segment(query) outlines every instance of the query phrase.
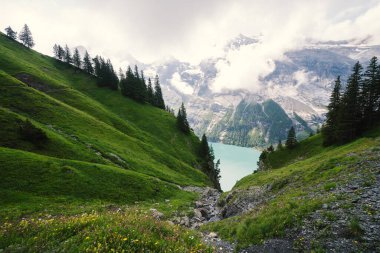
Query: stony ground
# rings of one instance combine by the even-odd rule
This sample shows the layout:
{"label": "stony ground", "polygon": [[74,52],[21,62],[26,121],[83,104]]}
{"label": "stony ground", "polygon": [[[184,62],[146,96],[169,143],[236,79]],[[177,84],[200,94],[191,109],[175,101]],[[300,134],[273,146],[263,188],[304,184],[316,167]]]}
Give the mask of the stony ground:
{"label": "stony ground", "polygon": [[[378,153],[365,154],[360,161],[352,165],[347,174],[342,175],[336,188],[331,190],[328,194],[336,197],[334,201],[322,205],[322,209],[315,211],[302,221],[302,225],[288,230],[285,238],[278,238],[265,241],[262,245],[254,245],[240,252],[246,253],[257,252],[308,252],[312,251],[319,252],[380,252],[380,153]],[[308,197],[315,198],[325,193],[311,190]]]}
{"label": "stony ground", "polygon": [[[360,154],[361,158],[357,163],[350,165],[349,169],[337,181],[336,187],[328,191],[317,191],[318,187],[311,188],[308,198],[316,198],[326,194],[333,196],[333,200],[322,205],[321,209],[312,213],[303,220],[299,226],[287,230],[285,238],[275,238],[265,241],[260,245],[254,245],[239,252],[243,253],[258,252],[308,252],[312,251],[321,252],[380,252],[380,152],[376,151],[365,154]],[[271,185],[260,187],[252,187],[247,190],[237,190],[231,192],[220,202],[220,193],[212,188],[187,187],[183,189],[201,194],[199,200],[195,203],[193,216],[174,217],[173,222],[190,228],[197,229],[204,224],[244,213],[258,206],[275,197],[271,192]],[[234,252],[236,244],[222,241],[215,232],[208,232],[203,234],[204,241],[213,246],[216,252]]]}

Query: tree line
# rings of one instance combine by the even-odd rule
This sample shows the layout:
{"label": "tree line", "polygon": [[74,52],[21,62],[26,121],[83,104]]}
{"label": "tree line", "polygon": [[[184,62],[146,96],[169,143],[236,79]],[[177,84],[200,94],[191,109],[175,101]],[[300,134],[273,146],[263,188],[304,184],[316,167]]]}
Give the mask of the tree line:
{"label": "tree line", "polygon": [[17,41],[17,38],[20,40],[23,45],[29,48],[35,47],[34,46],[35,44],[33,39],[32,34],[27,24],[24,24],[24,25],[20,32],[18,36],[17,36],[17,32],[15,31],[9,26],[6,28],[5,27],[6,34],[9,38]]}
{"label": "tree line", "polygon": [[86,49],[83,60],[77,48],[74,49],[74,53],[72,54],[68,46],[63,47],[56,44],[53,47],[54,56],[55,58],[84,71],[89,74],[97,77],[97,84],[101,87],[107,87],[113,90],[120,90],[121,94],[134,100],[141,103],[148,103],[161,109],[171,112],[171,109],[165,105],[158,75],[157,74],[154,80],[154,88],[150,78],[148,78],[148,84],[146,83],[146,79],[143,71],[139,71],[137,66],[135,65],[133,72],[130,65],[125,73],[120,68],[118,76],[113,67],[113,65],[110,59],[105,59],[98,55],[92,58]]}
{"label": "tree line", "polygon": [[346,87],[344,91],[342,89],[342,84],[340,76],[337,77],[333,90],[331,94],[326,117],[326,121],[322,128],[323,144],[326,146],[337,144],[344,144],[358,137],[365,131],[369,129],[374,125],[380,123],[380,68],[377,57],[373,57],[364,71],[359,61],[354,65],[352,72],[347,81]]}
{"label": "tree line", "polygon": [[294,126],[292,126],[288,131],[288,133],[287,138],[285,142],[285,147],[280,139],[278,142],[276,150],[273,145],[272,143],[268,148],[263,150],[260,155],[257,163],[259,171],[268,169],[269,165],[268,161],[268,157],[272,152],[285,150],[290,150],[294,148],[298,145],[298,142]]}

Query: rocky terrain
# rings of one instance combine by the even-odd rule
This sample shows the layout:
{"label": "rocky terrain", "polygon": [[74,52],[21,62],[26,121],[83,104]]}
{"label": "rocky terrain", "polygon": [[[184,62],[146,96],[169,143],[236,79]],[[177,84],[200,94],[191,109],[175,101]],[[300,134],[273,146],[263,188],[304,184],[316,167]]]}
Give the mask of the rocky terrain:
{"label": "rocky terrain", "polygon": [[[327,190],[316,190],[324,187],[325,183],[310,188],[308,196],[302,198],[315,199],[327,196],[331,197],[331,201],[323,204],[320,209],[316,210],[309,215],[299,225],[287,229],[285,238],[275,238],[265,241],[260,245],[255,245],[240,251],[244,252],[286,252],[309,251],[314,248],[329,252],[379,252],[380,246],[380,151],[367,151],[357,163],[350,165],[349,172],[335,181],[339,184],[332,183],[332,188]],[[253,187],[243,190],[239,189],[232,191],[223,199],[219,201],[221,211],[219,215],[223,218],[254,212],[264,203],[279,195],[281,191],[274,194],[270,192],[273,185],[266,185],[261,187]],[[359,154],[350,154],[355,157]]]}
{"label": "rocky terrain", "polygon": [[[304,252],[318,249],[324,252],[379,252],[380,247],[380,151],[373,149],[360,154],[351,153],[349,157],[361,157],[356,163],[348,165],[347,173],[341,175],[333,181],[311,186],[305,190],[309,193],[299,198],[308,199],[316,199],[320,198],[329,199],[318,208],[309,214],[298,223],[287,229],[284,237],[268,239],[257,245],[253,245],[239,251],[243,253],[256,252]],[[259,210],[261,206],[280,195],[291,187],[301,187],[295,183],[276,191],[274,188],[281,188],[274,184],[269,184],[261,186],[252,186],[246,189],[235,189],[223,196],[215,189],[194,187],[186,187],[184,190],[200,193],[200,198],[195,202],[193,216],[175,217],[172,222],[198,230],[202,225],[227,218],[251,213]],[[234,252],[236,244],[224,241],[219,238],[218,234],[212,231],[205,231],[203,237],[205,242],[213,246],[216,252]],[[325,186],[331,184],[330,188]]]}

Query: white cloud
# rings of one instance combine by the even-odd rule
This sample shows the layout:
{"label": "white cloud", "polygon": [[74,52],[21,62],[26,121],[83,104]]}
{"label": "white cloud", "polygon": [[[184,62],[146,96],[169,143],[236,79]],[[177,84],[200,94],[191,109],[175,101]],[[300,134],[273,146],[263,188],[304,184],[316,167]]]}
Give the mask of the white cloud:
{"label": "white cloud", "polygon": [[169,81],[171,84],[173,86],[179,91],[183,93],[188,95],[192,94],[194,90],[188,83],[184,82],[178,72],[175,72],[172,77]]}
{"label": "white cloud", "polygon": [[293,0],[286,1],[280,0],[210,0],[206,1],[196,0],[191,1],[165,0],[118,0],[102,1],[98,0],[66,1],[53,0],[49,1],[39,0],[12,0],[1,3],[0,16],[0,29],[10,25],[18,31],[24,23],[29,24],[35,39],[37,50],[51,55],[53,43],[68,44],[72,47],[81,45],[89,49],[92,54],[100,54],[111,59],[116,67],[123,66],[128,62],[133,62],[132,55],[141,62],[150,63],[166,56],[172,56],[180,60],[195,64],[205,58],[221,56],[224,52],[223,47],[228,40],[241,33],[249,36],[262,34],[263,42],[253,47],[247,46],[227,54],[227,60],[218,62],[218,76],[213,85],[214,90],[242,88],[257,90],[261,88],[260,78],[272,71],[274,61],[282,58],[285,51],[301,47],[307,37],[317,40],[341,40],[372,35],[372,44],[380,44],[380,4],[379,0],[325,0],[315,1]]}

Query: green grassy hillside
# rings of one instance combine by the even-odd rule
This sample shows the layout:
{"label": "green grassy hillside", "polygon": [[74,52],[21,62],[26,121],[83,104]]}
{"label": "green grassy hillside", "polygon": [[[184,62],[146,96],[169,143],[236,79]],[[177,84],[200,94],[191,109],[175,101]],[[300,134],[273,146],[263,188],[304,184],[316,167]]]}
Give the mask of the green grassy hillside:
{"label": "green grassy hillside", "polygon": [[[198,235],[149,218],[146,211],[153,205],[166,215],[187,208],[197,195],[182,190],[178,187],[187,185],[206,186],[211,184],[206,175],[200,171],[198,151],[200,141],[194,134],[186,135],[177,129],[175,116],[147,104],[141,104],[122,96],[119,92],[97,87],[95,78],[67,64],[29,49],[0,33],[0,176],[1,180],[0,187],[0,251],[45,251],[58,250],[74,252],[80,250],[107,252],[111,250],[151,250],[155,252],[164,250],[181,251],[199,250],[205,252],[208,248],[199,244]],[[47,135],[48,140],[40,145],[24,139],[19,129],[28,120]],[[105,230],[112,229],[116,235],[104,235]]]}
{"label": "green grassy hillside", "polygon": [[[183,185],[188,184],[203,185],[208,183],[206,177],[196,169],[198,141],[195,136],[186,136],[177,130],[174,117],[168,113],[148,105],[140,104],[123,97],[118,92],[96,87],[94,78],[52,58],[40,54],[21,46],[16,42],[0,35],[0,84],[1,98],[0,103],[2,124],[0,142],[1,146],[33,152],[52,157],[114,165],[157,177],[162,180]],[[39,149],[27,143],[20,141],[15,130],[18,120],[27,118],[31,119],[36,125],[48,133],[50,142],[43,148]]]}
{"label": "green grassy hillside", "polygon": [[[269,156],[272,169],[252,174],[238,181],[232,190],[230,197],[225,193],[225,199],[219,200],[222,205],[227,206],[240,198],[240,203],[244,203],[244,198],[248,195],[248,201],[253,202],[252,198],[260,203],[247,212],[209,225],[203,229],[217,231],[225,239],[238,242],[238,247],[246,247],[253,244],[260,244],[271,238],[290,238],[291,228],[300,228],[304,223],[306,217],[317,210],[321,210],[323,205],[328,206],[332,203],[349,203],[346,205],[340,204],[341,208],[349,213],[352,213],[352,196],[342,194],[349,185],[359,182],[359,187],[369,187],[375,184],[378,171],[377,165],[380,161],[380,128],[376,127],[373,131],[366,133],[364,137],[346,145],[326,148],[322,147],[322,138],[319,134],[303,141],[293,150],[276,151]],[[318,252],[318,242],[324,239],[320,238],[314,238],[316,244],[299,250],[310,250],[310,247]],[[315,224],[314,228],[320,226],[320,231],[327,233],[331,227]],[[318,211],[323,215],[329,215],[336,220],[336,216],[332,217],[331,211],[326,210]],[[364,215],[369,215],[369,220],[374,213],[369,212],[364,204]],[[304,243],[305,238],[300,237],[292,243]],[[353,237],[352,244],[357,243],[360,239]],[[357,250],[364,250],[365,246]],[[356,194],[361,193],[360,189]]]}

